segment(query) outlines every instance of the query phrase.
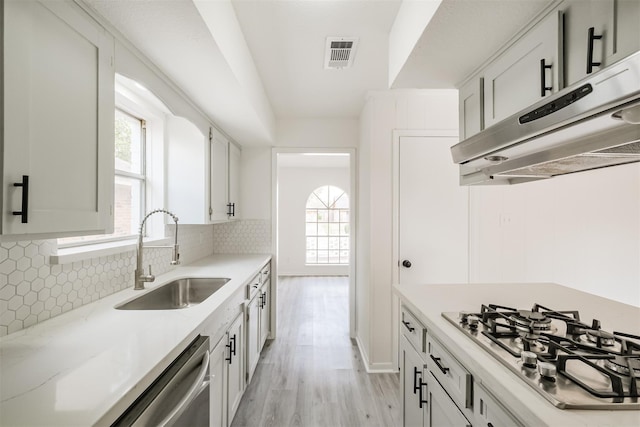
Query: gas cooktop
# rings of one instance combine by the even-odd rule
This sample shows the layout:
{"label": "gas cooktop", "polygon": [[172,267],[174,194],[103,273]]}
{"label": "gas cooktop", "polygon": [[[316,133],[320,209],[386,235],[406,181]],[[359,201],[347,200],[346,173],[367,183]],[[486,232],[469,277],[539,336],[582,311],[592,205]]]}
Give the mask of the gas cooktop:
{"label": "gas cooktop", "polygon": [[482,306],[478,313],[463,312],[441,313],[444,317],[496,358],[558,408],[571,409],[640,409],[639,387],[640,383],[640,337],[621,332],[608,332],[602,329],[600,321],[594,319],[590,325],[582,322],[578,311],[556,311],[538,304],[526,310],[490,304]]}

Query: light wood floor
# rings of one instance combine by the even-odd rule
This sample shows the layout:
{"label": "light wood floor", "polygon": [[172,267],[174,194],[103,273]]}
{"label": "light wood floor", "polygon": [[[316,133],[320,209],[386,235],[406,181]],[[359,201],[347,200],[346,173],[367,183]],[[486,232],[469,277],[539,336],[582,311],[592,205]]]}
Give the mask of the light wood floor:
{"label": "light wood floor", "polygon": [[251,383],[245,393],[231,427],[251,426],[400,426],[399,379],[397,374],[367,374],[355,341],[349,338],[348,323],[348,277],[280,277],[278,291],[278,339],[267,341]]}

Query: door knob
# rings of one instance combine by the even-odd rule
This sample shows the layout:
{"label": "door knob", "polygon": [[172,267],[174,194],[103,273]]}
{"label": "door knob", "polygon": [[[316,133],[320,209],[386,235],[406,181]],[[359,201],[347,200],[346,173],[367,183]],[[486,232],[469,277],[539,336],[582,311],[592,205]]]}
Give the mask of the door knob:
{"label": "door knob", "polygon": [[406,260],[402,261],[402,266],[406,268],[410,268],[412,264],[411,263],[409,260]]}

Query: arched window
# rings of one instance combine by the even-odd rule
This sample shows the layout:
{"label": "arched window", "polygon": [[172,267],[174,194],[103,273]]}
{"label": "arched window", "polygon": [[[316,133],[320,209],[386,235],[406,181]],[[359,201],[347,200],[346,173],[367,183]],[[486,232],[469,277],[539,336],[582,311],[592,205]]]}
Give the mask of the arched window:
{"label": "arched window", "polygon": [[341,188],[327,185],[318,188],[312,192],[307,201],[306,208],[306,264],[349,264],[349,197]]}

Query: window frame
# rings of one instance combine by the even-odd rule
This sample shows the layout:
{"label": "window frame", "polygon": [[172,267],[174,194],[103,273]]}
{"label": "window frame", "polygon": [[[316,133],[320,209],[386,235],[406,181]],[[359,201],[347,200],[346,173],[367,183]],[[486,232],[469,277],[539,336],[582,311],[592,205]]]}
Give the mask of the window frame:
{"label": "window frame", "polygon": [[[319,187],[313,190],[308,197],[305,206],[305,266],[344,266],[350,264],[351,249],[350,246],[351,233],[350,226],[350,201],[348,193],[341,188],[334,185],[327,184]],[[341,192],[340,196],[336,199],[333,205],[327,205],[317,194],[318,190],[327,187],[329,195],[331,187]],[[318,208],[309,207],[309,203],[313,195],[325,206]],[[347,207],[341,208],[332,207],[341,197],[346,197]],[[320,224],[327,224],[327,233],[321,235],[318,230]],[[320,238],[327,238],[327,249],[320,249]],[[331,251],[338,251],[338,262],[331,262]],[[319,221],[319,211],[326,211],[326,221]],[[331,224],[338,224],[338,234],[331,234]],[[309,234],[309,224],[316,224],[316,229],[315,234]],[[308,221],[308,216],[310,211],[315,211],[315,221]],[[315,239],[315,249],[309,249],[309,239]],[[309,252],[315,252],[315,262],[309,262]],[[326,262],[320,262],[320,252],[326,252]],[[337,238],[337,248],[331,248],[331,242],[332,238]],[[342,239],[346,239],[347,243],[347,249],[342,248]],[[342,221],[344,211],[347,213],[347,221]],[[342,225],[347,227],[347,232],[343,233]],[[332,221],[333,216],[337,218],[337,221]],[[336,215],[331,215],[333,211]],[[342,255],[346,250],[346,255]]]}

